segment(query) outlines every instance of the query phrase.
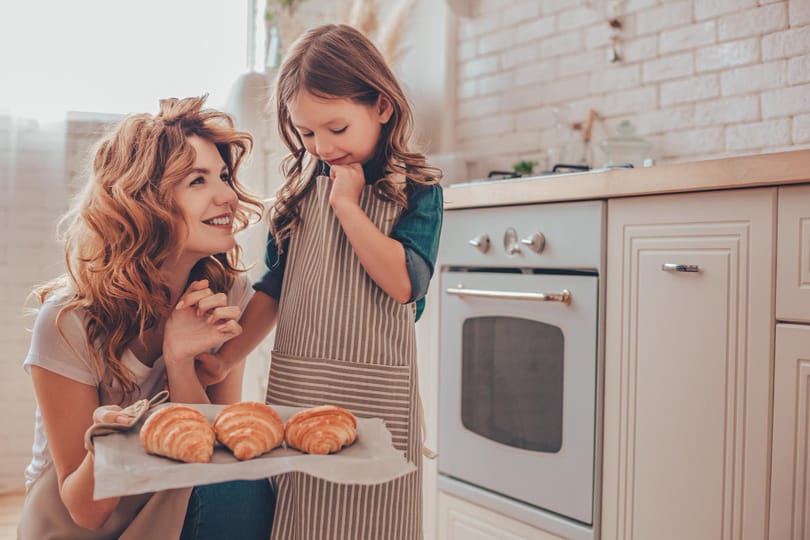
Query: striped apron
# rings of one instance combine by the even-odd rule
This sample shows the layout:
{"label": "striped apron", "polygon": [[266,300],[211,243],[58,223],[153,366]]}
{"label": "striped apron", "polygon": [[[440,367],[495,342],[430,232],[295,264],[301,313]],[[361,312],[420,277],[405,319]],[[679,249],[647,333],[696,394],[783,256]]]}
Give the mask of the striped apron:
{"label": "striped apron", "polygon": [[[278,495],[272,540],[355,539],[422,539],[421,438],[416,363],[413,304],[399,304],[374,283],[362,267],[328,202],[331,180],[321,175],[301,203],[302,221],[291,235],[285,271],[267,391],[267,403],[308,407],[331,403],[347,408],[359,417],[382,417],[393,436],[393,443],[418,469],[389,483],[369,486],[330,483],[296,471],[278,477]],[[359,206],[384,234],[389,235],[402,210],[397,205],[378,199],[369,185],[363,189]]]}

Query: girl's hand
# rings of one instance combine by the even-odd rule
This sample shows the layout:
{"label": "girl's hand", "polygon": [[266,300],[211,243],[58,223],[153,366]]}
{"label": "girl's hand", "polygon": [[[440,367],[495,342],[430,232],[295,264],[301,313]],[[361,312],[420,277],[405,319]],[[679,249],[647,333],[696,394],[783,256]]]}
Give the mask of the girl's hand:
{"label": "girl's hand", "polygon": [[241,327],[237,322],[241,315],[241,309],[237,306],[227,306],[227,295],[220,293],[215,294],[208,287],[206,280],[191,283],[166,322],[163,345],[163,354],[167,362],[178,361],[193,361],[196,356],[220,345],[241,333]]}
{"label": "girl's hand", "polygon": [[330,167],[330,178],[332,182],[331,191],[329,197],[329,204],[333,209],[339,205],[348,202],[355,205],[359,204],[360,195],[365,184],[365,177],[361,164],[356,163],[348,165],[335,165]]}

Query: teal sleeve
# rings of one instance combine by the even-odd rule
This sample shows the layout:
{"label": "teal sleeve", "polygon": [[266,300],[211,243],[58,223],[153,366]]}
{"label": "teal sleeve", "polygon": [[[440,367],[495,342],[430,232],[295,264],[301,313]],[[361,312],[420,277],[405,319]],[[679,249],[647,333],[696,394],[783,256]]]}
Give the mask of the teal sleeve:
{"label": "teal sleeve", "polygon": [[390,236],[400,242],[405,250],[406,264],[411,284],[412,294],[411,301],[416,301],[417,321],[424,308],[424,297],[427,293],[430,280],[433,274],[438,251],[443,217],[443,193],[440,185],[436,184],[428,186],[415,186],[408,199],[408,207],[402,214],[398,222],[393,228]]}

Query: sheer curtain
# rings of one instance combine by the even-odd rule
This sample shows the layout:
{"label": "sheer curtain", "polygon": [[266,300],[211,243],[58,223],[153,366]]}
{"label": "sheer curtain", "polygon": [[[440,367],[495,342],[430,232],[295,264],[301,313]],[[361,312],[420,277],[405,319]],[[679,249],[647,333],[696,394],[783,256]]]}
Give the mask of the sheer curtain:
{"label": "sheer curtain", "polygon": [[23,316],[23,306],[31,287],[63,272],[63,255],[55,233],[55,224],[84,178],[92,145],[121,115],[133,112],[156,112],[159,98],[209,94],[208,105],[225,108],[234,82],[247,70],[253,0],[140,0],[136,2],[85,0],[79,2],[47,1],[3,2],[0,9],[0,61],[3,83],[0,87],[0,309],[0,349],[4,352],[0,366],[0,493],[23,489],[22,471],[30,459],[35,405],[30,379],[21,366],[27,352],[33,318]]}

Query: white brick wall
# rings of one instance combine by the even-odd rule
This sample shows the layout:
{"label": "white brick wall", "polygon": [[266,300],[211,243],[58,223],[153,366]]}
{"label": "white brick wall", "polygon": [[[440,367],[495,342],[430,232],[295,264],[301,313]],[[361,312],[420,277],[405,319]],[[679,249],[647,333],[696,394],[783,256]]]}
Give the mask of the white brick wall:
{"label": "white brick wall", "polygon": [[600,114],[593,131],[591,154],[594,167],[605,162],[597,144],[624,119],[634,122],[640,134],[653,142],[657,163],[674,162],[810,147],[810,2],[803,0],[623,0],[620,4],[622,62],[609,63],[610,32],[603,2],[580,0],[533,1],[521,0],[479,0],[473,17],[456,19],[457,63],[455,149],[466,156],[470,175],[482,175],[491,169],[507,169],[518,160],[533,159],[548,167],[563,135],[555,125],[551,111],[556,108],[566,111],[571,121],[585,121],[590,107]]}

